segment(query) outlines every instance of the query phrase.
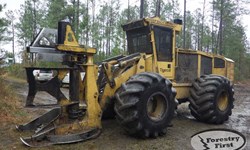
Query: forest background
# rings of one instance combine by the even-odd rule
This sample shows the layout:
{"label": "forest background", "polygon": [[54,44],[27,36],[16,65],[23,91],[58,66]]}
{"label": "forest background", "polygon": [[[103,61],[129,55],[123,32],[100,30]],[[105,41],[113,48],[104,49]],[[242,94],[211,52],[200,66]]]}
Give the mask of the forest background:
{"label": "forest background", "polygon": [[[140,18],[140,10],[139,1],[129,0],[125,1],[117,0],[104,0],[100,1],[96,0],[25,0],[18,10],[6,10],[7,4],[0,3],[0,59],[9,58],[13,58],[13,64],[10,68],[15,74],[19,74],[20,68],[30,62],[30,56],[26,54],[25,49],[32,41],[42,27],[51,28],[57,28],[57,23],[59,20],[68,19],[72,24],[78,39],[81,44],[97,48],[98,52],[95,59],[98,62],[108,57],[120,54],[126,54],[127,49],[126,36],[124,31],[122,30],[121,25]],[[184,48],[198,50],[220,54],[235,60],[235,80],[250,79],[250,65],[249,42],[246,35],[246,29],[243,25],[242,20],[242,15],[250,15],[247,7],[249,4],[248,0],[200,0],[201,7],[193,11],[182,11],[179,0],[140,0],[144,2],[143,9],[143,16],[146,17],[160,16],[161,19],[171,21],[176,18],[184,19],[185,29],[178,39],[177,46]],[[5,50],[3,45],[11,43],[11,48]],[[192,5],[191,0],[186,3]],[[21,63],[16,64],[16,61]]]}

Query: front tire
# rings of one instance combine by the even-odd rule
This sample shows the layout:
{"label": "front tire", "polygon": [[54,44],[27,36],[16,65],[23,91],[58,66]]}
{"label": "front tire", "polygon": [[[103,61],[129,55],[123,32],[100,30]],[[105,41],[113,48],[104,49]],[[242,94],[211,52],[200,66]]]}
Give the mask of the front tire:
{"label": "front tire", "polygon": [[133,76],[127,82],[123,84],[117,92],[116,95],[115,107],[116,117],[118,121],[125,129],[130,135],[146,138],[144,137],[155,137],[166,134],[166,129],[169,125],[173,117],[176,105],[175,101],[175,97],[176,93],[174,88],[169,80],[164,78],[160,75],[155,73],[148,73],[144,72]]}
{"label": "front tire", "polygon": [[204,75],[194,81],[193,84],[192,88],[190,90],[190,97],[189,99],[190,103],[189,107],[191,111],[191,114],[198,120],[206,123],[217,124],[221,124],[228,120],[229,116],[232,114],[233,104],[234,99],[233,96],[234,92],[233,88],[228,79],[222,76],[214,75]]}

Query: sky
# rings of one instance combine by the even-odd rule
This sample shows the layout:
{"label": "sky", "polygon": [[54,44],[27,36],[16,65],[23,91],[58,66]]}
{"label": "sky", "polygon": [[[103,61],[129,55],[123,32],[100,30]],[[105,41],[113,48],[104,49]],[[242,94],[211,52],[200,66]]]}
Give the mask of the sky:
{"label": "sky", "polygon": [[[17,10],[19,9],[21,4],[23,4],[25,0],[0,0],[0,3],[3,4],[7,4],[5,11],[6,10]],[[191,12],[198,8],[201,8],[201,10],[203,6],[202,4],[204,0],[187,0],[187,11],[191,11]],[[250,41],[250,25],[248,25],[250,22],[250,15],[246,15],[241,18],[242,20],[243,25],[246,29],[246,33],[249,43]],[[208,7],[212,7],[210,5],[210,2],[213,0],[206,0],[206,4],[207,3],[205,8],[206,12],[211,8]],[[141,0],[130,0],[130,4],[133,5],[139,5],[140,1]],[[183,13],[183,9],[182,9],[184,5],[184,0],[179,0],[181,11],[181,13]],[[126,7],[127,3],[127,1],[123,0],[121,0],[121,4],[126,6],[123,7]],[[3,48],[10,49],[11,45],[10,44],[6,44]],[[249,8],[250,11],[250,3],[247,7]]]}

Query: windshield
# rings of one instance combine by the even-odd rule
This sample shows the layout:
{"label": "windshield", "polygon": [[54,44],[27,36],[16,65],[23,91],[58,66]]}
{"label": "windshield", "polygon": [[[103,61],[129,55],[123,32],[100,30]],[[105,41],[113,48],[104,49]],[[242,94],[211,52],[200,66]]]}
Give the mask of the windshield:
{"label": "windshield", "polygon": [[172,60],[172,46],[173,38],[172,40],[173,35],[172,34],[172,30],[168,28],[158,27],[159,26],[154,26],[155,40],[157,52],[157,57],[159,61],[166,61],[171,62]]}
{"label": "windshield", "polygon": [[152,46],[150,40],[150,31],[148,27],[143,27],[141,28],[135,29],[128,31],[127,32],[128,46],[128,50],[129,54],[132,54],[137,52],[142,53],[152,53]]}

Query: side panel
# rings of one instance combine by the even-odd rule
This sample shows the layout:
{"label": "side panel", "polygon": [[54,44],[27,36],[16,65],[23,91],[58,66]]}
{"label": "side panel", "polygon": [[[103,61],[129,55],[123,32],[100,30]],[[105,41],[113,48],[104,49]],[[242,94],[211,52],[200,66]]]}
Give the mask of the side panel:
{"label": "side panel", "polygon": [[226,61],[227,71],[227,79],[228,77],[232,84],[234,80],[234,62]]}
{"label": "side panel", "polygon": [[234,63],[233,61],[222,56],[211,55],[210,53],[206,53],[197,51],[185,50],[180,50],[182,51],[178,51],[176,59],[175,79],[172,81],[173,85],[177,92],[177,94],[176,98],[181,100],[186,98],[189,97],[189,90],[192,85],[192,82],[198,77],[202,75],[216,74],[219,75],[224,76],[230,79],[230,80],[233,84],[234,74]]}
{"label": "side panel", "polygon": [[171,79],[169,80],[173,79],[174,73],[173,69],[174,71],[174,66],[172,62],[157,62],[158,66],[159,73],[166,78]]}
{"label": "side panel", "polygon": [[176,98],[177,99],[179,100],[182,99],[188,98],[190,94],[189,91],[189,90],[192,85],[191,83],[177,83],[173,82],[173,86],[176,90],[177,93]]}
{"label": "side panel", "polygon": [[213,61],[214,61],[213,69],[212,73],[215,74],[219,75],[226,76],[226,75],[225,60],[221,58],[216,57],[215,56]]}
{"label": "side panel", "polygon": [[154,51],[156,52],[155,55],[157,58],[157,69],[158,73],[167,78],[171,80],[174,78],[175,58],[174,56],[175,52],[175,34],[172,29],[164,27],[157,26],[153,26],[154,28],[154,35],[155,49]]}
{"label": "side panel", "polygon": [[176,71],[175,78],[177,83],[189,83],[193,81],[193,80],[197,78],[198,71],[198,56],[197,54],[179,53],[178,56],[178,66],[176,67]]}
{"label": "side panel", "polygon": [[153,61],[153,55],[146,55],[145,64],[145,71],[148,72],[155,72],[155,67]]}
{"label": "side panel", "polygon": [[203,75],[212,74],[212,65],[213,67],[212,62],[212,58],[201,55],[201,66],[200,75]]}

